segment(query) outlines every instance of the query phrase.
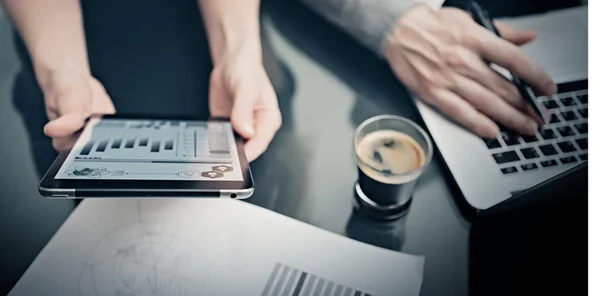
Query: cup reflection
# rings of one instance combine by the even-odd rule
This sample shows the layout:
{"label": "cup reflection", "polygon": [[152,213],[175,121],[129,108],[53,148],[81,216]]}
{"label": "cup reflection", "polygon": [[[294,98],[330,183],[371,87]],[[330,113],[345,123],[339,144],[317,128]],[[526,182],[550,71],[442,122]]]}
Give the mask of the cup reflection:
{"label": "cup reflection", "polygon": [[400,251],[404,243],[406,234],[405,224],[409,208],[408,206],[402,214],[393,218],[379,213],[379,215],[370,211],[360,204],[355,196],[352,213],[346,225],[346,235],[351,238],[365,243],[396,251]]}

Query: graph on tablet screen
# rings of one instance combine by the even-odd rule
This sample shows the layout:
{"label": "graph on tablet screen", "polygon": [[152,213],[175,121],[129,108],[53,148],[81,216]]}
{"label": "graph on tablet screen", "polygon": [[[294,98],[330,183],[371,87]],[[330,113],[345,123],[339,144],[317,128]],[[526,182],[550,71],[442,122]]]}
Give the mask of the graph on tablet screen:
{"label": "graph on tablet screen", "polygon": [[92,119],[80,137],[54,179],[99,179],[148,180],[183,180],[196,179],[232,181],[239,181],[243,180],[233,133],[230,123],[223,122],[148,120],[103,119]]}

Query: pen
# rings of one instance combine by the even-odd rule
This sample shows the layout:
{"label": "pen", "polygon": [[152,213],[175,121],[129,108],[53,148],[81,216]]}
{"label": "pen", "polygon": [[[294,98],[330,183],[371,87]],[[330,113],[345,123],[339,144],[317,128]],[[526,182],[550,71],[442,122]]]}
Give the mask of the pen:
{"label": "pen", "polygon": [[[544,108],[538,100],[530,85],[511,72],[510,73],[512,82],[518,90],[523,98],[534,110],[543,124],[547,124],[547,119],[545,115]],[[502,38],[501,34],[494,24],[487,11],[482,8],[476,1],[470,1],[467,7],[474,20],[480,25],[489,30],[499,37]]]}

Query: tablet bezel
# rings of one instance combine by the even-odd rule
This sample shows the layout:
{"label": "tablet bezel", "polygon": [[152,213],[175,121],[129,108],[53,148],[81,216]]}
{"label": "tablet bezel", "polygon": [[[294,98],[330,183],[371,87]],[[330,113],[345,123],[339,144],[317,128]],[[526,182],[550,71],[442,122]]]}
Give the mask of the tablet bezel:
{"label": "tablet bezel", "polygon": [[[254,187],[249,165],[244,152],[244,140],[239,134],[233,131],[243,178],[243,181],[194,180],[86,180],[64,179],[55,179],[56,175],[71,151],[71,149],[59,152],[58,156],[40,182],[39,191],[46,196],[57,196],[61,194],[73,193],[73,197],[87,195],[94,196],[103,193],[116,196],[120,194],[127,195],[128,192],[145,192],[151,195],[155,192],[162,196],[166,194],[175,196],[180,195],[188,196],[192,193],[210,193],[252,191]],[[200,120],[196,118],[173,118],[136,115],[119,115],[111,115],[93,116],[97,118],[111,118],[127,120],[141,119],[146,120],[190,120],[210,122],[230,121],[222,118],[212,118],[208,120]]]}

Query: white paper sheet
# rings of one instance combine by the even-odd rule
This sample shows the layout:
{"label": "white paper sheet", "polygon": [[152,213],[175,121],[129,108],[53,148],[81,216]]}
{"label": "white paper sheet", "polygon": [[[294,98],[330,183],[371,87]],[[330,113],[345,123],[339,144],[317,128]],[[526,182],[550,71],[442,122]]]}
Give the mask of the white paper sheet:
{"label": "white paper sheet", "polygon": [[419,295],[425,258],[385,250],[345,238],[244,202],[215,199],[163,199],[159,200],[107,199],[84,200],[68,219],[32,264],[9,295],[16,296],[52,295],[97,296],[121,296],[154,295],[175,296],[198,295],[381,295]]}

